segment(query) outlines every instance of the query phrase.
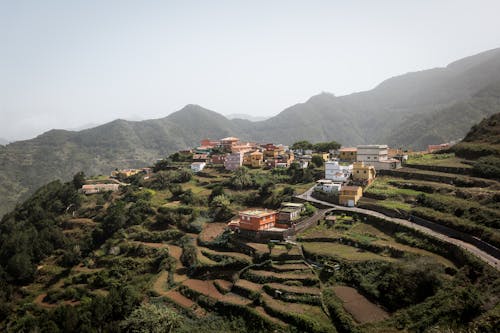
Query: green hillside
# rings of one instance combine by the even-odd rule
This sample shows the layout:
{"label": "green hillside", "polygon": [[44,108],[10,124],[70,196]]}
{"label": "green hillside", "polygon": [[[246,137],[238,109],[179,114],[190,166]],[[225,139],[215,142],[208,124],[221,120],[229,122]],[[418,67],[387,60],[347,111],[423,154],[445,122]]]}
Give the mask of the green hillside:
{"label": "green hillside", "polygon": [[[80,173],[69,183],[52,182],[38,189],[34,195],[3,217],[0,223],[0,332],[225,332],[230,333],[355,332],[360,333],[465,331],[492,332],[498,327],[500,278],[497,270],[460,249],[438,239],[388,220],[351,212],[335,212],[335,223],[324,218],[323,211],[308,204],[302,221],[312,219],[310,226],[299,233],[295,243],[256,243],[225,230],[226,223],[237,211],[254,207],[273,209],[311,186],[311,174],[319,176],[322,170],[317,168],[304,171],[302,178],[295,178],[292,168],[279,171],[242,169],[233,173],[210,167],[195,175],[185,171],[189,163],[172,163],[145,179],[143,175],[132,176],[117,192],[84,195],[77,190],[85,180]],[[377,179],[374,187],[394,192],[393,200],[403,200],[404,195],[419,192],[387,186],[385,179]],[[427,198],[457,201],[455,193],[438,190]],[[462,191],[460,187],[435,182],[433,186]],[[414,180],[400,179],[397,186],[405,186]]]}

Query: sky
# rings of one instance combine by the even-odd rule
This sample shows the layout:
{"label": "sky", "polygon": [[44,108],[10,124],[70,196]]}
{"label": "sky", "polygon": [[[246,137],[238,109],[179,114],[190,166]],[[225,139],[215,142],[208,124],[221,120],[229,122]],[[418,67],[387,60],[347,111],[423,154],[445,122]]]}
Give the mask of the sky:
{"label": "sky", "polygon": [[309,1],[279,0],[226,1],[212,0],[199,1],[107,0],[0,0],[0,138],[11,140],[27,139],[53,128],[75,129],[92,124],[99,124],[119,118],[136,120],[164,117],[188,104],[196,104],[226,115],[241,113],[256,116],[271,116],[318,93],[331,92],[338,96],[371,89],[387,78],[409,72],[444,66],[455,60],[500,46],[500,0],[391,0]]}

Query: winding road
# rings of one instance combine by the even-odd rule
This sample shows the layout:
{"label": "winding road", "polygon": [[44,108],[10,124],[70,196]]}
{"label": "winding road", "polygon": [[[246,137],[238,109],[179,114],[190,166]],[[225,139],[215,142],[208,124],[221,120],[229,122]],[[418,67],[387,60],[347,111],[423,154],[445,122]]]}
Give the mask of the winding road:
{"label": "winding road", "polygon": [[337,210],[350,211],[375,217],[387,220],[419,231],[444,241],[455,245],[469,252],[496,269],[500,271],[500,260],[471,244],[455,238],[450,237],[426,227],[419,225],[407,220],[398,218],[394,218],[375,211],[354,207],[347,207],[334,204],[316,199],[311,196],[314,187],[311,187],[310,189],[300,195],[296,195],[297,198],[311,202],[320,204],[327,207],[333,207],[327,211]]}

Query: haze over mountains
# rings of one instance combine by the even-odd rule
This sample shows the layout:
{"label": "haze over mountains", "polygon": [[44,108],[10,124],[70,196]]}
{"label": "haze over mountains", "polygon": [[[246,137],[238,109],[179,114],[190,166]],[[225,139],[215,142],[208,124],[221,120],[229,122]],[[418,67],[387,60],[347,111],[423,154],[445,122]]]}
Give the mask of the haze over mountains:
{"label": "haze over mountains", "polygon": [[197,105],[190,105],[161,119],[138,121],[116,120],[100,126],[76,132],[63,130],[51,130],[31,140],[21,141],[0,147],[0,215],[13,207],[18,200],[25,198],[41,185],[53,179],[67,179],[80,170],[88,174],[107,174],[113,169],[148,165],[160,158],[177,150],[195,146],[203,137],[218,138],[232,135],[247,140],[290,144],[297,140],[322,141],[336,140],[346,146],[367,143],[384,143],[400,147],[424,148],[427,144],[444,142],[462,138],[471,126],[485,117],[500,111],[500,49],[496,49],[459,60],[445,67],[410,73],[388,79],[372,90],[339,97],[326,93],[311,97],[308,101],[289,107],[277,115],[263,121],[252,121],[241,119],[229,119],[220,114]]}

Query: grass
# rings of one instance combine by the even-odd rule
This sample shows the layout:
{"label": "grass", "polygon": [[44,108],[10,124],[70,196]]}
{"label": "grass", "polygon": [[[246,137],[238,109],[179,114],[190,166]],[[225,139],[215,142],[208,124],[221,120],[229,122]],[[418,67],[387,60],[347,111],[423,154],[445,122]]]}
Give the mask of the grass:
{"label": "grass", "polygon": [[409,211],[412,209],[412,205],[404,202],[393,200],[382,200],[377,202],[380,206],[390,209],[396,210]]}
{"label": "grass", "polygon": [[454,153],[449,154],[418,154],[410,155],[407,164],[427,165],[438,166],[442,167],[465,168],[469,168],[473,167],[469,164],[465,163],[466,159],[456,157]]}
{"label": "grass", "polygon": [[315,242],[302,243],[305,251],[315,255],[330,257],[334,258],[337,257],[349,261],[357,261],[380,260],[393,261],[396,259],[389,257],[380,255],[370,252],[361,250],[357,248],[342,244],[335,243]]}

